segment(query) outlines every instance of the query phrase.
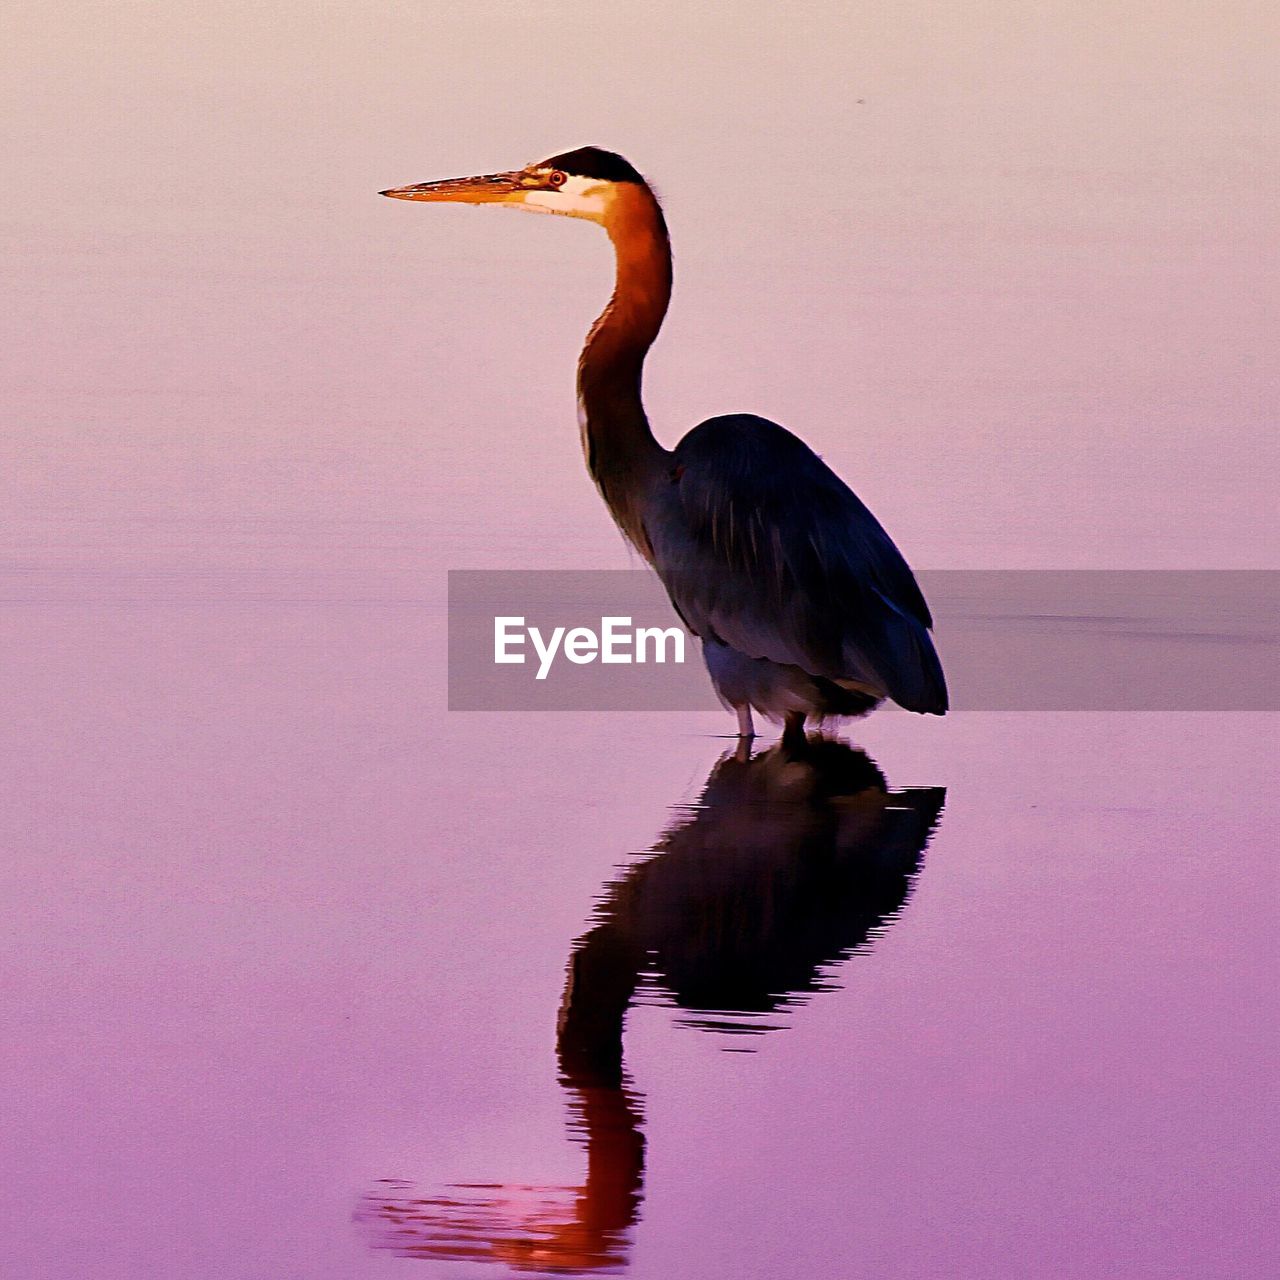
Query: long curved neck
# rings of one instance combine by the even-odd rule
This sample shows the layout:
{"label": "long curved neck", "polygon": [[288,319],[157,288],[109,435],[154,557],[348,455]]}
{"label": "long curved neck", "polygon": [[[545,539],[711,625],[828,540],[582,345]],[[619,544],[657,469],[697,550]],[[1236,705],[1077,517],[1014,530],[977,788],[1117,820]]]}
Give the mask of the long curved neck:
{"label": "long curved neck", "polygon": [[671,296],[672,264],[669,240],[660,207],[647,186],[620,184],[604,223],[616,253],[617,279],[611,300],[590,331],[578,365],[579,414],[587,466],[617,523],[643,554],[646,550],[638,506],[645,483],[662,468],[666,454],[652,434],[641,400],[642,364],[661,326]]}

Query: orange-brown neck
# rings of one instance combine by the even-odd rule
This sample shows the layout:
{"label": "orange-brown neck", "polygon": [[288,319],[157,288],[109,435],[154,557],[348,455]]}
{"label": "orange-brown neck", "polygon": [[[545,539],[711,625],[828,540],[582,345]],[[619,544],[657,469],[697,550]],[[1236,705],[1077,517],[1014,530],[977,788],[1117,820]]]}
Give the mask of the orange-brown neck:
{"label": "orange-brown neck", "polygon": [[616,252],[617,280],[611,301],[590,331],[579,362],[578,377],[579,414],[587,466],[619,526],[643,555],[648,553],[639,517],[638,502],[645,485],[663,468],[666,452],[655,441],[642,405],[641,391],[643,362],[661,326],[671,296],[672,264],[669,240],[661,211],[649,188],[633,184],[619,184],[604,222]]}

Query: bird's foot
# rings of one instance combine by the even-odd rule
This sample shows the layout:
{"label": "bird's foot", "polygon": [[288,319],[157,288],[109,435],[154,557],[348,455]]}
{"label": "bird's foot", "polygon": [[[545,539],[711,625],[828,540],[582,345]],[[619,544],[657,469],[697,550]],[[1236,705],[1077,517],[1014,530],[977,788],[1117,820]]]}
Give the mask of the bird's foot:
{"label": "bird's foot", "polygon": [[781,744],[784,751],[793,755],[803,751],[807,742],[805,727],[805,714],[801,712],[794,712],[787,715],[784,722],[784,728],[781,740]]}

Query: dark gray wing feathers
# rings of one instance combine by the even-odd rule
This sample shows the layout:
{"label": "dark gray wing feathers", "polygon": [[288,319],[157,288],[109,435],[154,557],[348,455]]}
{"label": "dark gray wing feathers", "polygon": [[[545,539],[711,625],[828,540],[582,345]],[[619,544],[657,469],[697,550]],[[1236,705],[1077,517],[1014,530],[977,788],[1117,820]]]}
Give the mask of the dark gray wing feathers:
{"label": "dark gray wing feathers", "polygon": [[749,415],[709,419],[689,433],[674,450],[670,482],[646,523],[657,569],[679,613],[697,634],[717,638],[748,655],[794,664],[814,675],[874,689],[912,710],[942,712],[947,706],[945,682],[930,636],[931,616],[910,569],[884,529],[857,497],[803,442],[776,424]]}

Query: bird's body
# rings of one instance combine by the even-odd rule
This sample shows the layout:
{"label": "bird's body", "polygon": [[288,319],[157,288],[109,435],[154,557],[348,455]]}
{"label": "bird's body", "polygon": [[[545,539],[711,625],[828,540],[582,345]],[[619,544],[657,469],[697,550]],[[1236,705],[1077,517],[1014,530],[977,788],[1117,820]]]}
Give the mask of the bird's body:
{"label": "bird's body", "polygon": [[714,417],[694,428],[670,451],[659,445],[651,430],[641,400],[642,365],[668,310],[672,279],[670,243],[659,203],[641,176],[621,156],[584,147],[514,172],[396,189],[386,193],[404,199],[499,203],[589,219],[605,226],[616,251],[617,279],[613,296],[587,338],[578,369],[579,418],[588,469],[621,531],[658,574],[683,622],[701,639],[706,665],[721,701],[738,712],[740,733],[752,734],[752,708],[803,736],[805,720],[863,714],[888,698],[912,711],[941,714],[948,708],[944,676],[930,637],[931,617],[910,569],[883,527],[838,476],[803,442],[779,425],[749,414]]}

